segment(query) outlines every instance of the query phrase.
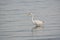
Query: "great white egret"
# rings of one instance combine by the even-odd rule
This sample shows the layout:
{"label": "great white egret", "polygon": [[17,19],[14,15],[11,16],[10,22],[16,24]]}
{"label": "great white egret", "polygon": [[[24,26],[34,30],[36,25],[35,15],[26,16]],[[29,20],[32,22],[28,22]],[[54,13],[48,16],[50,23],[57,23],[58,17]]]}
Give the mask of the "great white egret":
{"label": "great white egret", "polygon": [[34,25],[35,25],[37,26],[33,28],[35,29],[38,28],[42,26],[43,26],[44,22],[45,21],[38,20],[34,20],[34,16],[35,17],[32,13],[27,13],[28,16],[32,16],[32,21]]}

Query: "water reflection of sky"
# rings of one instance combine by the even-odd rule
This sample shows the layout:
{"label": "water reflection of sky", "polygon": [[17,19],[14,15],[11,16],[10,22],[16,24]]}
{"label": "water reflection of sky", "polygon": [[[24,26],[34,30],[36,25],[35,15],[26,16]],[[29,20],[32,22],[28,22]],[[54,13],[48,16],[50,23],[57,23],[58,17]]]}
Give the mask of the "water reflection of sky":
{"label": "water reflection of sky", "polygon": [[[48,38],[52,40],[56,40],[53,38],[57,38],[55,39],[59,40],[60,36],[60,7],[59,3],[60,5],[60,0],[7,0],[3,1],[5,0],[0,0],[0,39],[3,40],[25,40],[32,39],[32,33],[31,29],[34,27],[33,22],[32,24],[31,19],[30,15],[29,17],[24,15],[24,13],[27,13],[31,11],[33,14],[40,18],[40,20],[46,21],[45,22],[44,27],[45,28],[39,31],[35,32],[34,31],[34,35],[39,35],[34,37],[33,37],[35,40],[38,39],[38,40],[41,39],[45,40],[46,38],[48,40]],[[51,39],[52,38],[54,39]]]}

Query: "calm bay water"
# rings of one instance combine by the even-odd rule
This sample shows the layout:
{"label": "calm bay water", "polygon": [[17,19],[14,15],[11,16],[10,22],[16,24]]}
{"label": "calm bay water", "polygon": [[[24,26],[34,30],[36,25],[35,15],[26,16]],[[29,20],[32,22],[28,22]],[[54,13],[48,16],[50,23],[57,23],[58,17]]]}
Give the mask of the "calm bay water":
{"label": "calm bay water", "polygon": [[[0,40],[33,40],[31,39],[36,40],[60,40],[60,0],[0,0]],[[44,29],[37,31],[39,32],[34,32],[34,34],[33,35],[37,35],[36,36],[32,36],[32,33],[32,31],[31,31],[34,26],[31,20],[31,17],[29,16],[25,16],[24,14],[29,12],[31,12],[36,16],[38,16],[37,19],[39,18],[41,20],[45,21],[44,28]]]}

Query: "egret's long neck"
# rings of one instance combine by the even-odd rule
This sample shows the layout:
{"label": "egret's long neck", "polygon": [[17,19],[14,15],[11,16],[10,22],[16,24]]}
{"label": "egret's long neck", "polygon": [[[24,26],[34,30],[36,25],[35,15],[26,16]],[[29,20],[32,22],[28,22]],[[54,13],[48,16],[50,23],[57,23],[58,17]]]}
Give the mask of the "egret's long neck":
{"label": "egret's long neck", "polygon": [[34,19],[34,15],[32,15],[32,22]]}

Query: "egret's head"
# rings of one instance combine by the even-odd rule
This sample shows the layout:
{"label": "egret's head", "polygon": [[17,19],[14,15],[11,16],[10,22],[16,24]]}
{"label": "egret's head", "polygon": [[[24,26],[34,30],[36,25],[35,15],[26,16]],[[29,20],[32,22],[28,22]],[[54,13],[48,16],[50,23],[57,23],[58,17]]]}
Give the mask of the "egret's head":
{"label": "egret's head", "polygon": [[28,16],[32,16],[32,13],[30,12],[25,14]]}

